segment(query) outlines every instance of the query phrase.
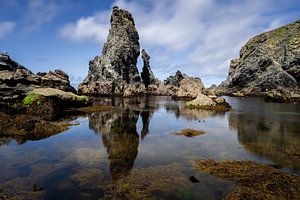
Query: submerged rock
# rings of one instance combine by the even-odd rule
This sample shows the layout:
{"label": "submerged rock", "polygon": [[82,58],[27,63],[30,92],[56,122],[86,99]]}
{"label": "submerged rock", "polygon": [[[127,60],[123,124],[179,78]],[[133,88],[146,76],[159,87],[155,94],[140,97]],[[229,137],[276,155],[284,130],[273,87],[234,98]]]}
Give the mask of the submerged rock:
{"label": "submerged rock", "polygon": [[298,21],[261,34],[250,39],[240,50],[240,57],[231,61],[228,77],[220,86],[220,92],[222,93],[235,95],[236,93],[240,93],[240,95],[271,96],[269,93],[270,90],[275,90],[283,96],[283,98],[294,98],[296,94],[300,94],[299,90],[300,78],[300,19]]}
{"label": "submerged rock", "polygon": [[31,140],[37,140],[45,138],[67,130],[70,124],[65,122],[54,122],[46,121],[38,117],[31,116],[25,115],[8,115],[0,111],[0,137],[15,137],[22,141]]}
{"label": "submerged rock", "polygon": [[79,85],[78,90],[79,94],[100,95],[122,95],[128,85],[138,83],[141,81],[136,64],[137,64],[137,59],[140,54],[139,36],[135,26],[134,20],[130,12],[120,9],[116,5],[113,9],[110,22],[111,22],[111,26],[107,40],[103,48],[101,56],[96,56],[89,64],[89,70],[88,75],[83,82]]}
{"label": "submerged rock", "polygon": [[186,103],[186,104],[188,108],[197,109],[218,110],[216,111],[227,111],[231,109],[231,106],[226,102],[224,98],[216,97],[210,97],[206,95],[199,93],[201,94],[198,94],[197,98],[193,100]]}
{"label": "submerged rock", "polygon": [[228,161],[218,162],[211,159],[206,160],[200,160],[196,161],[196,168],[202,171],[207,172],[213,175],[218,177],[227,179],[237,184],[237,186],[225,199],[231,200],[240,199],[296,199],[300,199],[300,177],[298,176],[285,173],[278,169],[273,168],[273,167],[256,163],[252,161]]}
{"label": "submerged rock", "polygon": [[203,131],[196,130],[190,129],[184,129],[182,130],[177,132],[173,132],[170,134],[177,135],[182,135],[188,137],[192,137],[202,135],[206,133]]}

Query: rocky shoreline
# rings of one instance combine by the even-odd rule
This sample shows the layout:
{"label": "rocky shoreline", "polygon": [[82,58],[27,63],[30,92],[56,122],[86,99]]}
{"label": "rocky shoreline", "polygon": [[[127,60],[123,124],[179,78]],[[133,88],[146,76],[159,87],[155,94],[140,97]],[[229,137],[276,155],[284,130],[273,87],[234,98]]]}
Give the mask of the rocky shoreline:
{"label": "rocky shoreline", "polygon": [[[229,111],[231,107],[223,98],[217,97],[223,95],[243,97],[252,96],[260,96],[265,97],[266,101],[287,102],[300,102],[299,76],[300,72],[300,20],[295,22],[251,38],[240,50],[240,57],[231,61],[227,79],[218,86],[214,85],[209,88],[205,88],[200,78],[191,77],[179,70],[172,76],[163,81],[158,80],[152,71],[150,61],[151,57],[144,49],[140,51],[139,35],[131,13],[116,6],[112,10],[110,31],[102,50],[102,55],[97,56],[89,62],[89,68],[88,75],[78,87],[78,92],[71,86],[68,74],[58,69],[44,73],[35,74],[25,67],[12,60],[7,53],[0,53],[0,112],[10,115],[20,114],[39,118],[47,121],[55,119],[66,109],[91,106],[93,97],[106,96],[112,96],[131,97],[152,95],[165,96],[171,96],[175,99],[187,99],[193,101],[187,102],[186,106],[192,109],[203,109]],[[143,63],[142,73],[138,73],[137,60],[141,53]]]}

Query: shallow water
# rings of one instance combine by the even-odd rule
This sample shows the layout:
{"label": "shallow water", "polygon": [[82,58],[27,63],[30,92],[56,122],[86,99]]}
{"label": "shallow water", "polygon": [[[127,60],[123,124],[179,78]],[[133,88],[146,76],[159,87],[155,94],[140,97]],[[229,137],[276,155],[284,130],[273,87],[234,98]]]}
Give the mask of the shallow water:
{"label": "shallow water", "polygon": [[[235,186],[231,183],[202,173],[194,169],[194,160],[201,158],[212,158],[218,160],[251,160],[272,165],[290,173],[300,174],[300,105],[288,104],[265,103],[261,98],[249,98],[243,99],[226,97],[227,101],[232,105],[233,109],[227,113],[211,111],[185,109],[185,101],[174,101],[167,97],[151,97],[134,99],[102,98],[98,100],[99,104],[114,105],[113,110],[78,117],[73,123],[80,125],[73,126],[68,130],[59,134],[42,140],[32,141],[16,140],[12,138],[0,138],[0,194],[25,199],[87,199],[116,198],[123,199],[130,198],[123,193],[151,196],[155,199],[221,199]],[[206,134],[191,138],[169,134],[185,128],[191,128],[207,132]]]}

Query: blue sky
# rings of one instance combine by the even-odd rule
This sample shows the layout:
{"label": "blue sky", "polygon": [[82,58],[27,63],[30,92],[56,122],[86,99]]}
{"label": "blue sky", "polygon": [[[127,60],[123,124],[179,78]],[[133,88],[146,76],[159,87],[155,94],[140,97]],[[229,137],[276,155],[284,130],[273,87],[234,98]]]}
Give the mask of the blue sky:
{"label": "blue sky", "polygon": [[[8,51],[12,58],[34,72],[40,72],[52,70],[57,68],[62,69],[68,73],[73,85],[77,85],[87,74],[89,60],[100,54],[108,33],[111,9],[114,4],[132,12],[140,37],[141,48],[145,48],[151,56],[151,66],[156,76],[162,80],[168,76],[175,73],[178,69],[190,75],[200,77],[207,87],[212,83],[218,84],[226,78],[230,60],[238,56],[240,47],[251,37],[263,32],[294,21],[300,18],[300,0],[190,0],[186,1],[178,0],[73,0],[3,0],[0,6],[0,51]],[[142,63],[139,59],[138,68],[142,68]]]}

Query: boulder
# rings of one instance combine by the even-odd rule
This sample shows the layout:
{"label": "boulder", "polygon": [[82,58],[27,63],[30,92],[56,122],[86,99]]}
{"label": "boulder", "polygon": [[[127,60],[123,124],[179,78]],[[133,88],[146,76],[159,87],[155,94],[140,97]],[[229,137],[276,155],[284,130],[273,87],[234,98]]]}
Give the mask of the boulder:
{"label": "boulder", "polygon": [[196,99],[193,100],[186,103],[187,108],[198,109],[216,110],[219,111],[227,111],[231,109],[231,106],[226,102],[224,98],[217,97],[213,98],[201,93],[199,93]]}

